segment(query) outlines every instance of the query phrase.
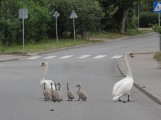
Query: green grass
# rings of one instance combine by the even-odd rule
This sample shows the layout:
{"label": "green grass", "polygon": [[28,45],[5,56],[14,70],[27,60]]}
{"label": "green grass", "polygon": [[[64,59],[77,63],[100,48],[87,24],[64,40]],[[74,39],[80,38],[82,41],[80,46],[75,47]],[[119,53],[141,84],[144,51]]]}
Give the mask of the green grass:
{"label": "green grass", "polygon": [[97,33],[93,34],[91,38],[99,38],[110,39],[114,39],[122,37],[126,36],[125,35],[119,34],[116,32],[104,32],[100,33]]}
{"label": "green grass", "polygon": [[124,34],[119,34],[117,31],[105,32],[92,34],[91,38],[95,38],[100,39],[98,38],[109,39],[114,39],[128,36],[132,36],[142,34],[149,33],[153,31],[150,29],[138,29],[140,30],[136,29],[128,29],[127,32],[126,30]]}
{"label": "green grass", "polygon": [[[84,44],[94,43],[103,41],[103,40],[107,41],[113,39],[119,38],[127,36],[131,36],[151,32],[150,30],[144,30],[130,29],[123,34],[119,34],[119,33],[114,31],[108,32],[97,33],[90,35],[89,33],[88,37],[91,40],[85,39],[76,39],[76,41],[75,43],[73,39],[59,39],[59,40],[58,44],[55,39],[53,40],[45,40],[35,44],[34,43],[26,44],[25,45],[24,49],[24,53],[28,53],[39,52],[50,50],[58,49],[67,47],[76,46]],[[0,46],[0,53],[22,53],[23,51],[22,45],[15,45],[8,47],[4,47]]]}
{"label": "green grass", "polygon": [[161,52],[157,53],[154,55],[154,57],[157,61],[161,63]]}
{"label": "green grass", "polygon": [[[96,41],[81,39],[76,40],[76,42],[74,42],[73,38],[72,40],[70,39],[61,39],[57,42],[54,40],[45,40],[39,43],[35,44],[25,44],[24,51],[24,53],[28,53],[39,52],[50,50],[58,49],[67,47],[76,46],[84,44],[95,43],[95,42],[99,42],[101,41]],[[15,46],[7,47],[0,47],[0,53],[21,53],[23,52],[23,48],[22,45],[13,45]]]}

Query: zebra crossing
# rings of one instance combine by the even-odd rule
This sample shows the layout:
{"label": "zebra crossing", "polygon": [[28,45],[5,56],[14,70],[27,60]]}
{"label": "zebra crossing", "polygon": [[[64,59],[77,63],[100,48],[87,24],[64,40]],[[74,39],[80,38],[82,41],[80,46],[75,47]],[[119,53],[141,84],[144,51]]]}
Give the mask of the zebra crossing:
{"label": "zebra crossing", "polygon": [[43,59],[67,59],[71,58],[84,59],[90,58],[95,59],[100,59],[107,58],[114,59],[118,59],[122,57],[122,55],[115,55],[111,57],[110,57],[107,55],[82,55],[78,56],[74,55],[69,55],[57,56],[53,55],[49,56],[44,56],[46,57],[37,55],[36,56],[32,56],[27,58],[28,60]]}

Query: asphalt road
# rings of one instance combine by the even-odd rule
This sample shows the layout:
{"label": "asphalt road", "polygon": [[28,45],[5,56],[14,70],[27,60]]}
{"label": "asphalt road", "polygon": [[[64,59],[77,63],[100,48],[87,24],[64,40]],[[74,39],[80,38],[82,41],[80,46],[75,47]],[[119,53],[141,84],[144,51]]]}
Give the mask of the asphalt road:
{"label": "asphalt road", "polygon": [[[37,55],[40,57],[33,59],[24,59],[17,61],[13,61],[0,63],[0,120],[108,120],[160,120],[161,116],[161,106],[155,103],[150,99],[135,88],[133,88],[131,98],[132,102],[125,103],[112,101],[112,90],[113,86],[118,80],[122,78],[117,70],[116,65],[118,59],[112,59],[112,57],[122,55],[127,51],[140,52],[148,51],[150,49],[151,51],[155,50],[159,50],[159,43],[158,36],[155,34],[152,35],[116,41],[108,43],[105,43],[76,48],[69,49],[53,52]],[[44,101],[39,84],[42,77],[43,71],[40,66],[42,61],[48,61],[49,65],[49,70],[48,68],[46,79],[50,79],[57,83],[60,82],[62,85],[61,90],[64,96],[63,97],[64,101],[55,103],[51,101]],[[66,92],[66,83],[69,82],[70,89],[71,89],[76,93],[77,89],[76,86],[78,83],[82,85],[82,89],[87,92],[88,98],[86,102],[82,101],[77,101],[78,97],[72,102],[67,101]],[[72,55],[68,58],[60,58],[63,56],[67,56]],[[51,59],[44,59],[47,58],[51,58],[48,56],[56,56]],[[84,55],[89,55],[88,57],[80,58]],[[55,111],[50,111],[52,109]]]}

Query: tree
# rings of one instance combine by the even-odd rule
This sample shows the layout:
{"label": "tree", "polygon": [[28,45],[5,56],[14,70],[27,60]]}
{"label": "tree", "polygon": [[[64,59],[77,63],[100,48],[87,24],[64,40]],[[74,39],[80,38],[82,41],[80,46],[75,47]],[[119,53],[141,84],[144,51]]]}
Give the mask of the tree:
{"label": "tree", "polygon": [[[121,33],[124,33],[125,29],[125,25],[129,10],[133,8],[136,1],[134,0],[99,0],[103,8],[105,13],[108,13],[105,15],[108,15],[113,19],[115,19],[115,21],[117,25],[119,32],[119,33],[123,34]],[[114,11],[111,12],[115,14],[113,14],[109,15],[111,13],[107,12],[108,10],[109,12],[109,9]]]}
{"label": "tree", "polygon": [[0,11],[0,43],[5,46],[9,46],[13,44],[16,40],[17,36],[19,32],[20,26],[18,18],[18,10],[21,5],[21,1],[20,3],[19,0],[9,0],[11,1],[6,0],[2,0],[0,6],[1,10]]}
{"label": "tree", "polygon": [[[75,11],[78,16],[75,23],[76,32],[80,34],[83,38],[84,36],[84,35],[87,31],[91,31],[96,29],[98,28],[100,24],[100,20],[103,15],[101,7],[99,5],[98,1],[94,0],[53,0],[55,4],[53,4],[51,11],[55,10],[59,12],[60,14],[59,18],[58,19],[58,28],[59,36],[64,36],[71,37],[73,33],[72,22],[72,21],[69,17],[73,9]],[[52,28],[53,29],[55,25],[54,19],[54,17],[50,23],[50,25]],[[54,34],[53,32],[52,34]],[[70,32],[70,36],[69,34]]]}

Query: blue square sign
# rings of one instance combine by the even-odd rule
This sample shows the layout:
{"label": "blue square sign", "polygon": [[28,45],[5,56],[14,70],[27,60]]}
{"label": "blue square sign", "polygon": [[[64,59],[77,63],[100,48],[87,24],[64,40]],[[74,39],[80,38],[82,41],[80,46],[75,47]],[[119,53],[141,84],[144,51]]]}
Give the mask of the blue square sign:
{"label": "blue square sign", "polygon": [[154,12],[159,13],[161,12],[161,1],[157,2],[153,2],[153,6]]}

